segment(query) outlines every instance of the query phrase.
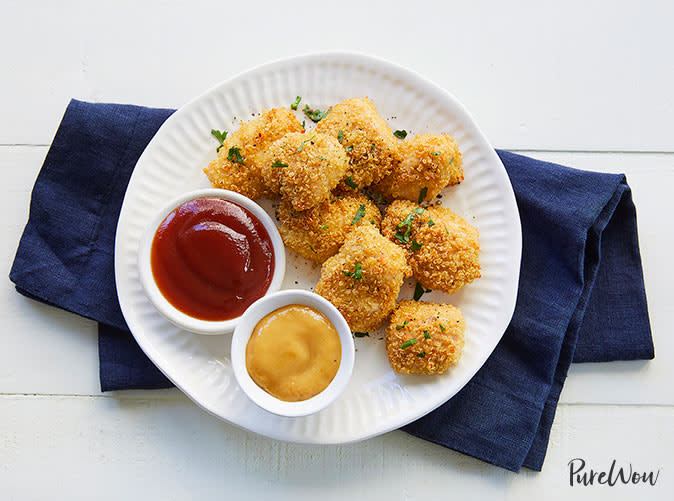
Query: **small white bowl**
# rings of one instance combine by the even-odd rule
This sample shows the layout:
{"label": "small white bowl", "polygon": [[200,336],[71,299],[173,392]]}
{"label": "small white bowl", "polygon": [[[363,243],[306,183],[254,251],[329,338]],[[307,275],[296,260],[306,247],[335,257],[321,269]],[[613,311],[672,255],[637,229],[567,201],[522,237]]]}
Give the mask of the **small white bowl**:
{"label": "small white bowl", "polygon": [[155,234],[158,228],[171,211],[186,202],[202,198],[218,198],[234,202],[248,210],[260,220],[270,237],[274,251],[275,263],[273,275],[268,289],[265,294],[270,294],[280,289],[285,272],[285,249],[280,235],[271,217],[256,203],[243,195],[227,190],[210,188],[197,190],[186,193],[175,199],[162,208],[152,220],[145,231],[140,241],[138,253],[138,266],[141,283],[152,304],[172,323],[181,328],[198,334],[215,335],[228,333],[234,330],[242,316],[228,320],[220,321],[210,321],[198,319],[188,315],[177,309],[166,299],[157,286],[153,276],[151,265],[151,250]]}
{"label": "small white bowl", "polygon": [[[261,298],[251,305],[241,317],[232,337],[231,354],[231,361],[235,378],[246,395],[258,406],[274,414],[290,417],[304,416],[318,412],[332,403],[347,386],[353,370],[355,355],[355,349],[351,331],[346,321],[339,311],[328,301],[317,294],[304,290],[284,290]],[[246,350],[249,339],[257,323],[268,314],[280,308],[292,304],[297,304],[309,306],[324,314],[337,330],[341,345],[341,361],[336,375],[327,387],[320,393],[304,401],[289,402],[281,400],[271,395],[258,386],[249,375],[246,365]]]}

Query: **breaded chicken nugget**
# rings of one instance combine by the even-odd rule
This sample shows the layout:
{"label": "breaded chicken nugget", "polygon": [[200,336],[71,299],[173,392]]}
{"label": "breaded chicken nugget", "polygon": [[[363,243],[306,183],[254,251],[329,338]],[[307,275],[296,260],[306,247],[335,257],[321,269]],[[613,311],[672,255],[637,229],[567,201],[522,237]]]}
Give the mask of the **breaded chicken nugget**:
{"label": "breaded chicken nugget", "polygon": [[378,113],[373,103],[367,98],[352,98],[344,101],[334,106],[326,117],[319,121],[316,130],[337,138],[347,153],[349,160],[349,166],[346,173],[344,186],[353,189],[363,188],[379,181],[390,172],[398,161],[398,146],[390,128]]}
{"label": "breaded chicken nugget", "polygon": [[247,122],[242,122],[239,129],[229,134],[218,153],[218,157],[210,163],[204,170],[213,186],[238,192],[252,199],[256,199],[268,193],[261,172],[261,166],[258,160],[259,154],[265,150],[269,145],[289,132],[300,132],[304,129],[291,111],[285,108],[277,108],[264,111],[260,116]]}
{"label": "breaded chicken nugget", "polygon": [[459,361],[465,342],[464,334],[466,327],[464,317],[459,309],[451,305],[420,302],[405,300],[400,302],[390,318],[390,322],[386,330],[386,348],[390,365],[395,372],[405,374],[441,374]]}
{"label": "breaded chicken nugget", "polygon": [[381,215],[379,209],[366,196],[359,192],[332,195],[329,199],[310,209],[302,212],[295,211],[289,202],[283,201],[275,213],[280,222],[279,231],[286,246],[305,258],[320,264],[338,252],[346,237],[353,229],[362,224],[373,224],[378,230],[381,222]]}
{"label": "breaded chicken nugget", "polygon": [[388,207],[381,225],[382,234],[405,249],[415,277],[425,288],[441,290],[448,293],[454,293],[466,284],[481,277],[479,258],[479,231],[447,208],[436,206],[422,208],[407,200],[396,200]]}
{"label": "breaded chicken nugget", "polygon": [[346,172],[348,161],[345,152],[336,138],[323,134],[312,132],[308,133],[289,133],[271,144],[264,153],[259,156],[259,160],[262,165],[262,174],[266,185],[271,192],[281,195],[282,200],[289,202],[296,211],[302,211],[314,207],[329,197],[331,190],[335,188]]}
{"label": "breaded chicken nugget", "polygon": [[404,141],[399,145],[400,161],[386,177],[374,187],[388,199],[406,199],[417,202],[421,199],[427,201],[433,200],[439,192],[447,186],[456,184],[463,180],[462,156],[456,143],[451,136],[444,134],[424,134]]}
{"label": "breaded chicken nugget", "polygon": [[383,237],[373,225],[363,224],[354,229],[346,238],[344,244],[338,253],[325,261],[322,267],[319,281],[315,288],[315,292],[327,299],[342,313],[352,330],[366,332],[375,330],[382,326],[389,314],[393,310],[405,276],[409,276],[410,270],[406,262],[404,251]]}

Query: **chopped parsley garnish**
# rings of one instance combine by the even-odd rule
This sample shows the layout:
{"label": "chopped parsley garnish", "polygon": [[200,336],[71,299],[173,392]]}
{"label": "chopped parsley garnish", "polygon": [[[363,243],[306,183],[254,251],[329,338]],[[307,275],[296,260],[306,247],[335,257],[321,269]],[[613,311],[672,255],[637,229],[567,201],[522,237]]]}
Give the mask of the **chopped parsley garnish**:
{"label": "chopped parsley garnish", "polygon": [[416,355],[421,358],[424,358],[426,354],[424,351],[421,352]]}
{"label": "chopped parsley garnish", "polygon": [[419,301],[419,300],[424,293],[424,289],[422,285],[418,282],[417,283],[414,291],[413,298],[415,301]]}
{"label": "chopped parsley garnish", "polygon": [[316,250],[313,248],[311,244],[307,243],[307,244],[311,251],[315,254],[317,254]]}
{"label": "chopped parsley garnish", "polygon": [[216,129],[212,129],[211,134],[218,140],[219,144],[215,152],[219,152],[220,150],[223,146],[223,144],[226,139],[228,133],[225,131],[222,132]]}
{"label": "chopped parsley garnish", "polygon": [[353,189],[357,189],[358,188],[358,184],[354,182],[351,176],[349,176],[345,178],[344,183],[348,186]]}
{"label": "chopped parsley garnish", "polygon": [[415,339],[411,339],[405,342],[401,345],[401,349],[404,349],[410,346],[417,344],[418,341]]}
{"label": "chopped parsley garnish", "polygon": [[428,187],[425,187],[420,190],[420,192],[418,202],[420,204],[423,202],[426,197],[428,189],[426,188]]}
{"label": "chopped parsley garnish", "polygon": [[424,337],[426,339],[430,339],[430,335],[428,331],[426,330],[423,331]]}
{"label": "chopped parsley garnish", "polygon": [[404,226],[409,226],[414,218],[415,216],[413,212],[410,212],[397,226],[397,228],[400,228]]}
{"label": "chopped parsley garnish", "polygon": [[376,147],[376,144],[374,143],[371,144],[371,148],[373,151]]}
{"label": "chopped parsley garnish", "polygon": [[404,323],[395,327],[396,330],[400,330],[404,328],[408,323],[407,319],[406,321],[402,322]]}
{"label": "chopped parsley garnish", "polygon": [[323,231],[327,231],[329,228],[329,226],[327,225],[323,225],[319,226],[319,229]]}
{"label": "chopped parsley garnish", "polygon": [[369,337],[369,333],[367,332],[354,331],[353,333],[356,338]]}
{"label": "chopped parsley garnish", "polygon": [[355,270],[352,272],[343,271],[343,274],[354,279],[362,279],[362,268],[360,263],[356,261],[355,266]]}
{"label": "chopped parsley garnish", "polygon": [[396,231],[395,238],[398,240],[402,243],[406,243],[405,244],[409,243],[410,227],[408,226],[404,234]]}
{"label": "chopped parsley garnish", "polygon": [[312,138],[303,141],[297,149],[298,152],[301,152],[303,149],[304,145],[308,142],[314,141],[312,140],[315,139],[315,136],[310,137]]}
{"label": "chopped parsley garnish", "polygon": [[301,126],[302,124],[302,128],[304,129],[306,128],[305,125],[306,124],[305,120],[303,120]]}
{"label": "chopped parsley garnish", "polygon": [[243,157],[242,157],[240,152],[240,148],[236,147],[232,147],[228,150],[228,154],[227,159],[232,162],[235,163],[239,163],[245,166]]}
{"label": "chopped parsley garnish", "polygon": [[431,155],[434,156],[438,156],[442,153],[438,151],[434,151],[436,152],[431,152]]}
{"label": "chopped parsley garnish", "polygon": [[354,225],[360,221],[365,215],[365,204],[361,204],[356,212],[356,213],[350,225]]}
{"label": "chopped parsley garnish", "polygon": [[429,217],[428,224],[429,227],[435,225],[434,221]]}
{"label": "chopped parsley garnish", "polygon": [[440,322],[439,326],[442,332],[445,332],[445,328]]}
{"label": "chopped parsley garnish", "polygon": [[[399,232],[401,231],[396,231],[395,237],[401,242],[405,244],[409,243],[410,241],[410,233],[412,230],[412,224],[411,219],[406,225],[405,232],[403,233]],[[403,223],[398,224],[398,228],[402,227]]]}
{"label": "chopped parsley garnish", "polygon": [[272,163],[271,167],[274,168],[287,168],[289,164],[285,164],[279,161],[280,160],[276,160]]}
{"label": "chopped parsley garnish", "polygon": [[345,149],[346,152],[351,152],[353,149],[354,148],[353,145],[348,145],[350,146],[346,146]]}
{"label": "chopped parsley garnish", "polygon": [[410,246],[410,251],[414,253],[421,249],[421,248],[423,245],[423,244],[416,241],[416,239],[413,239],[412,243]]}
{"label": "chopped parsley garnish", "polygon": [[407,131],[405,130],[397,130],[393,132],[393,135],[401,140],[406,138],[407,134]]}
{"label": "chopped parsley garnish", "polygon": [[331,109],[329,109],[324,112],[317,109],[312,109],[306,104],[303,111],[308,118],[314,122],[318,122],[324,118],[330,113]]}
{"label": "chopped parsley garnish", "polygon": [[339,129],[337,137],[340,144],[342,143],[343,139],[343,131]]}
{"label": "chopped parsley garnish", "polygon": [[290,105],[291,109],[296,110],[298,109],[298,106],[301,101],[301,96],[297,96],[295,101]]}
{"label": "chopped parsley garnish", "polygon": [[451,158],[449,164],[452,165],[454,161],[454,158]]}
{"label": "chopped parsley garnish", "polygon": [[445,227],[445,231],[448,236],[449,234],[449,232],[446,226]]}
{"label": "chopped parsley garnish", "polygon": [[405,227],[404,232],[399,231],[395,233],[395,238],[401,242],[406,244],[409,243],[409,239],[411,231],[411,227],[413,219],[415,218],[417,214],[421,215],[424,211],[424,209],[420,207],[417,207],[402,220],[397,226],[398,229]]}

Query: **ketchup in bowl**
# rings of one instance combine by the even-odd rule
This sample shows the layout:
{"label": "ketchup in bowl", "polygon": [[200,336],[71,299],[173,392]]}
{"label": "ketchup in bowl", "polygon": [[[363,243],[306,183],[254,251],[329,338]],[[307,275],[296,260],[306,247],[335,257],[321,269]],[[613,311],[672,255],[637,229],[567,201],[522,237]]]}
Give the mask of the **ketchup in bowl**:
{"label": "ketchup in bowl", "polygon": [[151,267],[154,280],[163,296],[177,309],[190,316],[201,320],[214,321],[230,320],[241,315],[249,305],[265,294],[272,280],[274,269],[274,252],[271,239],[262,222],[249,211],[236,203],[219,198],[202,198],[186,202],[172,211],[159,226],[154,236],[151,251]]}

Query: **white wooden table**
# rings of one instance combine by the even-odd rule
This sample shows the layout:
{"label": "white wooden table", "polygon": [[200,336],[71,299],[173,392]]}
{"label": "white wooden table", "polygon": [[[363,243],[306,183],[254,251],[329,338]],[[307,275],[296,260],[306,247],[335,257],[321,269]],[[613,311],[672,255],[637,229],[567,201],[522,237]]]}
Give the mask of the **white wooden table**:
{"label": "white wooden table", "polygon": [[[188,499],[261,497],[284,499],[487,499],[594,499],[671,498],[674,488],[674,268],[672,264],[674,197],[674,3],[572,0],[553,7],[540,2],[471,2],[452,6],[444,2],[364,2],[230,2],[24,2],[4,1],[0,18],[0,173],[4,187],[0,203],[2,234],[0,261],[7,275],[27,216],[30,191],[69,98],[177,107],[210,86],[248,68],[270,60],[320,50],[355,50],[380,56],[418,71],[451,91],[467,106],[495,146],[580,168],[627,174],[637,208],[646,287],[656,348],[655,361],[576,365],[571,370],[557,413],[543,472],[516,475],[397,431],[359,444],[335,447],[300,446],[276,442],[239,430],[206,414],[176,390],[100,393],[95,323],[23,298],[6,279],[0,286],[0,498],[5,499]],[[662,469],[656,486],[569,487],[568,460],[582,456],[592,468],[607,470],[612,459],[640,470]]]}

